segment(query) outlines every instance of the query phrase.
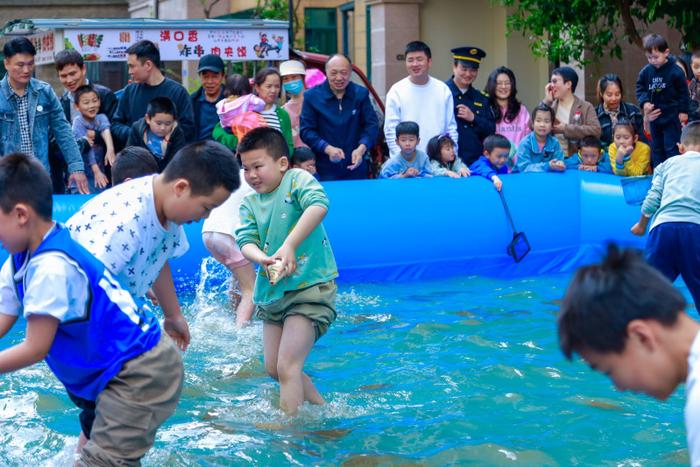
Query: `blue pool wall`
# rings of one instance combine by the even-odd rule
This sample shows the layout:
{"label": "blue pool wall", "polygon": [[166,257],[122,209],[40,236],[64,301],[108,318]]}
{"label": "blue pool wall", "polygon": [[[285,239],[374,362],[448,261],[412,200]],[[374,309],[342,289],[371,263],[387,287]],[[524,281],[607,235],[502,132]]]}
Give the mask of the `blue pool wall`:
{"label": "blue pool wall", "polygon": [[[502,177],[504,194],[518,230],[525,232],[533,250],[518,264],[505,253],[512,234],[498,195],[491,182],[483,178],[453,179],[444,177],[428,179],[372,180],[324,183],[331,202],[329,214],[324,221],[337,261],[341,280],[345,282],[406,281],[465,275],[482,275],[494,277],[514,277],[566,272],[599,259],[606,242],[613,241],[625,246],[643,247],[645,239],[631,235],[629,228],[639,218],[640,206],[625,203],[619,178],[612,175],[577,172],[506,175]],[[191,249],[183,256],[171,261],[177,285],[196,283],[202,259],[209,256],[201,240],[201,222],[185,226]],[[88,196],[58,195],[54,202],[54,219],[64,222],[87,200]],[[3,262],[7,252],[0,250]]]}

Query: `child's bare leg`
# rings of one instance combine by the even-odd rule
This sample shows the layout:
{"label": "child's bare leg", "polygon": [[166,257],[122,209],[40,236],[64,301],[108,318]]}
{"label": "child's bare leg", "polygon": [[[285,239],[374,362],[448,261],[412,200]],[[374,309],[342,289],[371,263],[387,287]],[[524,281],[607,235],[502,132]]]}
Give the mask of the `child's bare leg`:
{"label": "child's bare leg", "polygon": [[279,347],[282,335],[283,327],[275,324],[264,322],[263,327],[264,362],[266,371],[274,380],[279,380],[277,371]]}
{"label": "child's bare leg", "polygon": [[313,404],[317,405],[321,405],[325,404],[325,401],[313,383],[310,377],[306,373],[302,373],[305,400]]}
{"label": "child's bare leg", "polygon": [[253,292],[255,280],[255,272],[251,263],[230,270],[237,279],[241,295],[241,299],[236,309],[236,326],[241,327],[249,323],[252,317],[255,307],[253,303]]}
{"label": "child's bare leg", "polygon": [[75,452],[79,455],[85,445],[87,443],[88,439],[82,430],[81,430],[78,442],[76,447],[76,451]]}
{"label": "child's bare leg", "polygon": [[299,315],[293,315],[286,318],[283,327],[277,360],[277,372],[280,384],[280,407],[289,414],[295,414],[305,399],[305,386],[309,386],[309,395],[315,398],[320,396],[308,377],[306,377],[306,385],[304,376],[302,372],[305,361],[315,342],[315,330],[312,322],[307,317]]}

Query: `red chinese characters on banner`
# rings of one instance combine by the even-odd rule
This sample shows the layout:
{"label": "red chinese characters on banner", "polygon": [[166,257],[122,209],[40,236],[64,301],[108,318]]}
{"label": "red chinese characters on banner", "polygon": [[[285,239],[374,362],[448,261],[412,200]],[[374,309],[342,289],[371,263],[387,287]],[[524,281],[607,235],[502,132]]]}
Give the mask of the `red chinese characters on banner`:
{"label": "red chinese characters on banner", "polygon": [[160,40],[161,42],[165,42],[170,41],[171,38],[169,30],[161,30],[160,33]]}
{"label": "red chinese characters on banner", "polygon": [[54,38],[53,34],[48,34],[42,37],[42,49],[45,51],[53,51],[54,49]]}
{"label": "red chinese characters on banner", "polygon": [[217,55],[221,55],[221,50],[220,48],[215,46],[211,48],[211,54]]}
{"label": "red chinese characters on banner", "polygon": [[173,38],[174,40],[179,42],[184,40],[184,32],[182,31],[175,31],[173,34]]}
{"label": "red chinese characters on banner", "polygon": [[247,55],[247,46],[237,47],[237,55],[239,58],[248,56]]}
{"label": "red chinese characters on banner", "polygon": [[224,55],[229,58],[233,56],[233,48],[231,47],[226,47],[224,50]]}
{"label": "red chinese characters on banner", "polygon": [[131,32],[120,32],[119,35],[119,42],[122,43],[130,44],[132,42],[131,37]]}
{"label": "red chinese characters on banner", "polygon": [[192,30],[188,31],[188,41],[191,42],[197,42],[198,40],[198,31],[196,30]]}

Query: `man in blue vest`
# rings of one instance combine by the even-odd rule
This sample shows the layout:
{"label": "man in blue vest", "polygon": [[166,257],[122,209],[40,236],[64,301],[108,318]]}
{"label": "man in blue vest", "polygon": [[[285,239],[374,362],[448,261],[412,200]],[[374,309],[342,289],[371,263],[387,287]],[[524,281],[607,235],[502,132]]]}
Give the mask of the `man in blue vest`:
{"label": "man in blue vest", "polygon": [[484,51],[475,47],[459,47],[451,50],[453,57],[453,76],[445,82],[452,93],[459,137],[458,142],[458,155],[468,167],[483,154],[483,140],[488,136],[495,133],[495,118],[489,104],[488,99],[485,93],[474,88],[473,84],[477,77],[481,60],[487,55]]}

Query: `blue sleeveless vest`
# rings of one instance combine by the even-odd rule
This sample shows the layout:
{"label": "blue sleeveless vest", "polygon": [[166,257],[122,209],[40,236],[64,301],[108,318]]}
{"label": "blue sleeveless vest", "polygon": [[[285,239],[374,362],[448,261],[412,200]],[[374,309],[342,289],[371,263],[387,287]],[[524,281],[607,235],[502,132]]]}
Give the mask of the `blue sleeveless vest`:
{"label": "blue sleeveless vest", "polygon": [[[60,323],[52,345],[45,359],[49,367],[70,393],[87,400],[94,401],[111,379],[119,373],[124,363],[148,351],[159,342],[161,331],[157,320],[147,307],[139,306],[127,291],[120,286],[103,264],[70,237],[69,231],[58,223],[33,254],[32,258],[48,252],[62,253],[87,276],[89,287],[89,300],[81,318]],[[13,276],[28,260],[26,251],[12,256]],[[15,285],[20,302],[24,301],[26,284],[24,275]],[[32,283],[29,287],[42,287],[41,283]]]}

